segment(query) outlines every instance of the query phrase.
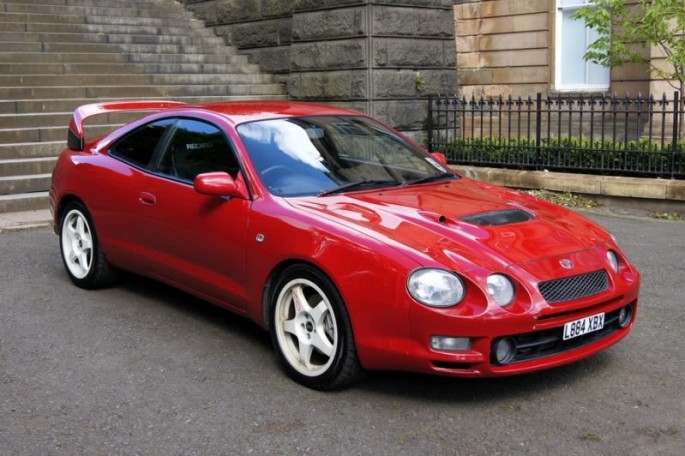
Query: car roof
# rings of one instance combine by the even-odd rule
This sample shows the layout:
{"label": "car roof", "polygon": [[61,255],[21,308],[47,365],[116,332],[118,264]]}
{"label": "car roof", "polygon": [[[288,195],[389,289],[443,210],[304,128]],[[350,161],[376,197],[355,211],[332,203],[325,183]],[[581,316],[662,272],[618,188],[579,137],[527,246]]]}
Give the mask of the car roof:
{"label": "car roof", "polygon": [[288,101],[277,101],[245,101],[225,102],[187,106],[190,108],[202,109],[218,113],[227,117],[236,124],[246,122],[277,118],[323,115],[365,115],[359,112],[338,107],[328,105],[304,102]]}

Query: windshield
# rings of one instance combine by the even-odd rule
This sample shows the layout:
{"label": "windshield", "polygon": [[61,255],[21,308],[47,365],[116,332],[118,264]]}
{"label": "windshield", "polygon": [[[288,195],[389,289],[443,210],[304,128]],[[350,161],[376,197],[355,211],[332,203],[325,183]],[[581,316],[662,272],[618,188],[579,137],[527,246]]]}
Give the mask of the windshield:
{"label": "windshield", "polygon": [[240,125],[237,130],[255,168],[263,182],[272,194],[285,197],[322,195],[373,188],[378,188],[410,184],[415,181],[425,182],[442,178],[453,178],[452,173],[431,157],[374,121],[365,117],[345,116],[312,116],[251,122]]}

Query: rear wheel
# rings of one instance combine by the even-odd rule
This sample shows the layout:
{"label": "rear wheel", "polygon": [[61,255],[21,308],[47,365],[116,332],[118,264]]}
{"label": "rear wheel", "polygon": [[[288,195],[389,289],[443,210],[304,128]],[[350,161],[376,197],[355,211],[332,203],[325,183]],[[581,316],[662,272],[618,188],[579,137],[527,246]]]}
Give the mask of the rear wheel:
{"label": "rear wheel", "polygon": [[297,265],[289,268],[281,275],[275,286],[271,301],[271,336],[278,355],[288,375],[299,383],[311,388],[323,390],[341,388],[350,384],[360,376],[361,368],[357,359],[354,340],[350,322],[343,302],[337,291],[329,279],[317,270],[306,265]]}
{"label": "rear wheel", "polygon": [[99,288],[110,285],[116,281],[117,272],[107,261],[99,244],[92,220],[84,206],[79,202],[71,202],[65,207],[60,223],[60,248],[63,261],[66,271],[73,283],[82,288],[90,289]]}

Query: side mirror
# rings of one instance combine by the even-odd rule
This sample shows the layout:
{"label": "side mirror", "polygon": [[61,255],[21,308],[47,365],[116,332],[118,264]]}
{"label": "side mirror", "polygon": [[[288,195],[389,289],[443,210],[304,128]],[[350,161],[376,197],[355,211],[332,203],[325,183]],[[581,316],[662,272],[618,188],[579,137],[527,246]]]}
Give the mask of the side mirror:
{"label": "side mirror", "polygon": [[447,159],[445,155],[441,152],[432,152],[431,155],[433,158],[441,164],[445,166],[447,166]]}
{"label": "side mirror", "polygon": [[245,199],[245,195],[238,186],[233,178],[227,172],[209,172],[207,173],[199,174],[194,180],[193,184],[195,191],[201,194],[212,196],[221,196],[242,198]]}

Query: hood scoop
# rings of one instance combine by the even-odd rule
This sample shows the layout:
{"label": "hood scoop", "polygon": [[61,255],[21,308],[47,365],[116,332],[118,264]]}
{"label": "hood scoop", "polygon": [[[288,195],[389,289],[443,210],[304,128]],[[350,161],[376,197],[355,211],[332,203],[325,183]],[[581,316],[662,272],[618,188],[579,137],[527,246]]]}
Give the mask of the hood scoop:
{"label": "hood scoop", "polygon": [[535,217],[528,212],[518,209],[509,209],[507,210],[502,210],[486,212],[462,217],[460,220],[467,223],[479,226],[497,226],[523,222],[531,220]]}

